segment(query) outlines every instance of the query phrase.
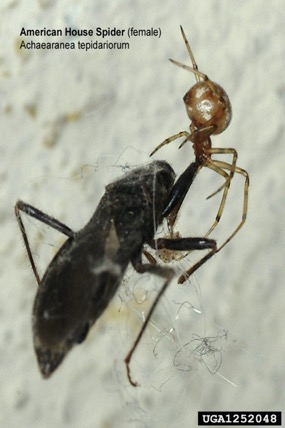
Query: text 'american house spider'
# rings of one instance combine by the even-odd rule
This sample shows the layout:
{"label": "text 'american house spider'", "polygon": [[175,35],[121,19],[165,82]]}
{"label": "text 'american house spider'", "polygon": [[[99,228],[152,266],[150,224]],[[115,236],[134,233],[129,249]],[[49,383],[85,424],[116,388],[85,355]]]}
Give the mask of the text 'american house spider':
{"label": "text 'american house spider'", "polygon": [[[189,141],[193,143],[193,148],[195,156],[195,162],[193,162],[197,169],[197,173],[203,167],[207,167],[223,177],[225,180],[224,184],[216,191],[208,197],[208,199],[223,190],[221,201],[215,220],[205,236],[209,236],[218,224],[221,218],[225,205],[232,179],[236,173],[241,175],[245,178],[242,217],[240,222],[227,239],[217,248],[208,254],[198,262],[200,266],[216,253],[220,251],[237,233],[246,221],[248,206],[248,199],[249,177],[247,171],[241,168],[236,165],[238,156],[236,149],[232,148],[216,148],[212,147],[211,136],[222,133],[228,126],[231,120],[232,114],[231,104],[228,95],[220,85],[214,82],[205,74],[199,71],[198,67],[182,26],[180,26],[182,35],[190,58],[192,63],[192,67],[183,64],[174,60],[170,59],[171,62],[180,67],[193,73],[197,82],[191,87],[183,98],[188,116],[191,120],[190,127],[190,131],[182,131],[166,139],[154,149],[150,155],[151,156],[164,146],[181,137],[185,137],[179,148]],[[184,188],[185,194],[180,200],[181,204],[174,209],[171,201],[163,213],[167,217],[170,230],[170,236],[173,235],[173,227],[176,220],[179,209],[187,193],[188,189]],[[212,155],[232,155],[232,163],[226,162],[212,158]],[[180,276],[178,282],[183,283],[187,277],[193,273],[193,268],[190,268],[187,272]],[[194,175],[188,185],[190,186],[194,178]]]}

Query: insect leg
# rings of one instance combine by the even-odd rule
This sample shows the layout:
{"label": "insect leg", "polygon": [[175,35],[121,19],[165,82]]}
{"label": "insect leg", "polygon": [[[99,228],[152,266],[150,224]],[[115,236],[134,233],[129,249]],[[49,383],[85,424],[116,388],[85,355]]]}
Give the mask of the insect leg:
{"label": "insect leg", "polygon": [[168,223],[171,229],[176,221],[177,214],[193,181],[199,170],[201,166],[198,162],[192,162],[186,169],[179,177],[175,183],[170,193],[168,202],[162,213],[162,217],[168,217]]}
{"label": "insect leg", "polygon": [[[129,382],[134,386],[139,385],[132,379],[129,365],[133,354],[138,345],[150,319],[160,299],[174,275],[173,269],[151,264],[142,264],[140,259],[132,261],[134,269],[139,273],[144,273],[146,272],[160,276],[166,279],[166,280],[158,293],[148,313],[140,331],[134,343],[125,360]],[[172,250],[179,250],[183,251],[192,250],[198,250],[211,249],[216,250],[216,241],[211,239],[203,238],[181,238],[177,239],[159,239],[152,242],[151,245],[159,249],[165,248]]]}
{"label": "insect leg", "polygon": [[184,238],[169,239],[167,238],[160,238],[154,241],[154,245],[152,244],[153,247],[158,250],[164,249],[176,251],[184,251],[203,250],[208,249],[215,250],[217,249],[217,245],[215,240],[203,237],[186,237]]}
{"label": "insect leg", "polygon": [[18,200],[15,206],[15,212],[16,218],[20,228],[29,259],[31,266],[39,286],[41,281],[33,258],[25,227],[23,221],[21,217],[20,211],[21,211],[34,218],[42,222],[64,234],[69,237],[73,237],[74,233],[71,229],[59,221],[52,217],[46,214],[34,207],[20,200]]}
{"label": "insect leg", "polygon": [[157,275],[165,279],[165,281],[158,293],[147,315],[139,333],[132,347],[126,357],[125,360],[129,382],[134,386],[138,386],[138,383],[133,380],[131,375],[130,368],[130,362],[134,352],[136,349],[146,328],[153,313],[161,297],[165,291],[174,275],[174,271],[170,268],[149,264],[142,264],[140,260],[133,260],[132,263],[135,270],[139,273],[146,273],[146,272]]}

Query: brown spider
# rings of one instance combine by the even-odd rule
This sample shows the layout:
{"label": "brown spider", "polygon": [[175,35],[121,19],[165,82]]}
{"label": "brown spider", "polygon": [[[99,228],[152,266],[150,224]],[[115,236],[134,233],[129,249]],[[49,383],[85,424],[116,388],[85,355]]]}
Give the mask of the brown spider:
{"label": "brown spider", "polygon": [[[180,148],[188,141],[192,141],[195,157],[195,161],[198,165],[197,172],[203,167],[207,167],[222,176],[225,180],[224,184],[216,191],[207,198],[209,198],[215,195],[223,189],[223,193],[218,211],[215,220],[205,236],[209,236],[218,224],[221,218],[225,205],[232,178],[235,173],[242,175],[245,179],[244,189],[242,218],[239,224],[225,241],[217,249],[213,250],[203,258],[183,275],[179,279],[180,284],[215,253],[219,251],[234,237],[244,224],[246,219],[248,207],[248,198],[249,176],[246,170],[241,168],[236,165],[238,156],[237,151],[233,148],[212,148],[211,136],[222,133],[228,126],[231,120],[232,114],[231,104],[228,95],[220,85],[214,82],[205,74],[199,71],[195,59],[188,41],[181,25],[180,28],[190,58],[192,63],[192,68],[174,60],[169,60],[176,65],[194,73],[197,82],[191,87],[183,98],[186,108],[187,113],[191,121],[190,126],[190,131],[182,131],[166,139],[152,151],[151,156],[162,147],[181,137],[185,138],[178,148]],[[180,206],[184,200],[181,197],[181,203],[175,210],[171,210],[171,205],[169,208],[168,223],[172,234],[173,228]],[[212,158],[212,155],[225,155],[232,155],[232,162],[230,163]]]}

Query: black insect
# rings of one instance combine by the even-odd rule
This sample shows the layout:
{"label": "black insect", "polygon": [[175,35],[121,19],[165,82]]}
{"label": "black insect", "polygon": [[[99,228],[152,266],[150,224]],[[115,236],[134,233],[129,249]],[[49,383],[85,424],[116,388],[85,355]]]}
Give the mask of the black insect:
{"label": "black insect", "polygon": [[[174,184],[175,174],[171,166],[163,161],[155,161],[147,165],[135,169],[107,186],[105,192],[92,218],[83,229],[75,232],[54,218],[21,201],[17,202],[15,208],[16,217],[19,224],[32,268],[39,286],[35,300],[33,311],[33,334],[35,350],[42,375],[47,378],[54,372],[72,347],[86,338],[89,330],[106,308],[119,287],[127,267],[130,262],[138,273],[148,272],[163,277],[165,280],[125,361],[129,380],[132,385],[138,385],[132,380],[129,366],[131,358],[158,302],[173,276],[175,272],[171,268],[157,265],[154,259],[145,248],[146,244],[155,249],[164,249],[183,251],[210,249],[209,258],[216,250],[216,240],[204,238],[154,239],[157,227],[168,216],[179,208],[199,168],[199,164],[194,162],[187,168]],[[44,276],[40,278],[34,261],[21,215],[21,211],[66,235],[68,238],[48,266]],[[141,262],[144,253],[150,263]],[[192,267],[192,272],[199,267],[199,262]]]}

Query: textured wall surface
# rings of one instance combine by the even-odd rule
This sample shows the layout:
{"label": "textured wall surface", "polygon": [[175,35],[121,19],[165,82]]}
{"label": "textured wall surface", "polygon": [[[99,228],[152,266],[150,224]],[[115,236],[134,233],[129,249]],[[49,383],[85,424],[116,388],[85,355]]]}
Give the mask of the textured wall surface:
{"label": "textured wall surface", "polygon": [[[88,0],[78,3],[65,0],[24,2],[5,0],[0,5],[1,181],[0,191],[1,253],[0,274],[0,427],[150,427],[197,426],[197,410],[284,410],[284,301],[284,179],[285,155],[283,146],[285,98],[284,67],[284,3],[280,0],[237,0],[127,1],[109,2]],[[130,167],[143,164],[154,147],[169,136],[188,128],[189,124],[182,100],[183,95],[195,81],[193,75],[171,64],[168,57],[190,64],[179,27],[180,23],[184,27],[200,69],[227,90],[233,106],[233,120],[226,132],[213,138],[214,147],[235,147],[239,154],[239,165],[248,170],[251,180],[248,218],[245,226],[232,242],[202,268],[182,287],[174,280],[158,308],[131,363],[133,376],[142,385],[135,389],[128,384],[123,360],[162,280],[147,275],[139,276],[130,268],[122,285],[106,312],[96,324],[83,344],[74,349],[51,379],[45,382],[39,374],[32,344],[31,315],[36,286],[13,212],[14,203],[19,198],[54,216],[75,230],[83,226],[93,212],[107,184]],[[161,28],[161,37],[138,37],[124,40],[130,43],[129,50],[19,50],[21,27],[33,29],[40,28]],[[220,197],[205,200],[219,186],[222,180],[211,171],[201,170],[183,206],[177,229],[185,236],[203,235],[215,217]],[[30,219],[26,219],[29,238],[41,274],[62,241],[62,236]],[[235,177],[224,214],[213,235],[220,243],[239,222],[242,210],[243,178]],[[178,151],[178,141],[156,153],[156,158],[168,160],[178,174],[194,159],[190,143]],[[181,262],[173,265],[179,272],[196,259],[192,253]]]}

